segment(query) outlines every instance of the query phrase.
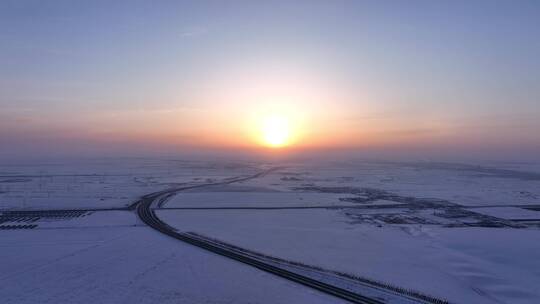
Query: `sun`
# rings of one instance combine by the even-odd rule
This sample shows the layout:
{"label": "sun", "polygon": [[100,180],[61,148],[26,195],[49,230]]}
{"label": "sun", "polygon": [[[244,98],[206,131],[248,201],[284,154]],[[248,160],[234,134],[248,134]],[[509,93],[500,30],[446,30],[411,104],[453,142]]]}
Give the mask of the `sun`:
{"label": "sun", "polygon": [[286,146],[290,143],[291,137],[291,128],[290,123],[286,117],[277,115],[273,115],[264,118],[262,122],[261,131],[262,142],[269,147],[277,148]]}

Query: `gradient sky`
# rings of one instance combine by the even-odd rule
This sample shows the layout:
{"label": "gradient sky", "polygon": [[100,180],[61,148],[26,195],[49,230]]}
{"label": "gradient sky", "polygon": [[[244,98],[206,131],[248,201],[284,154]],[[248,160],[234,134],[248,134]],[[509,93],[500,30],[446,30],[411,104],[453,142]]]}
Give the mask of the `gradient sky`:
{"label": "gradient sky", "polygon": [[32,152],[38,153],[139,150],[151,151],[184,149],[250,149],[257,146],[253,133],[258,120],[267,113],[280,112],[290,116],[296,126],[296,148],[319,149],[422,151],[437,154],[454,152],[458,155],[476,154],[517,159],[540,155],[540,1],[163,1],[5,1],[0,1],[0,156]]}

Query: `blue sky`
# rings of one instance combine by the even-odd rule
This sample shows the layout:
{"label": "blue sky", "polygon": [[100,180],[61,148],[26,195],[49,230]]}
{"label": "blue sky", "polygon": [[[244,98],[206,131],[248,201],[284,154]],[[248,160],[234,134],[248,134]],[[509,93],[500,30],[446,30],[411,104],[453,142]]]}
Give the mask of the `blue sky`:
{"label": "blue sky", "polygon": [[108,146],[151,146],[158,150],[166,142],[176,147],[245,147],[250,140],[245,131],[253,114],[274,107],[290,109],[305,130],[297,145],[313,148],[337,147],[354,149],[385,148],[412,150],[447,151],[450,146],[462,155],[469,151],[513,157],[523,154],[534,155],[540,153],[540,58],[540,2],[530,1],[194,1],[23,1],[0,2],[0,143],[13,153],[33,147],[51,150],[79,146],[79,150],[106,150]]}

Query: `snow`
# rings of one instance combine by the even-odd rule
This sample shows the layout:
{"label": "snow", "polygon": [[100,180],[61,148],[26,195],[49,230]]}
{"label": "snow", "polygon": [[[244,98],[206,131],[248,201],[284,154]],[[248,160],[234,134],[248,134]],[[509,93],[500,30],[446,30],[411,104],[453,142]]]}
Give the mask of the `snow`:
{"label": "snow", "polygon": [[0,209],[41,209],[108,208],[124,207],[131,204],[142,195],[176,186],[182,184],[199,183],[209,180],[220,180],[227,177],[252,174],[258,172],[259,168],[249,163],[240,164],[227,162],[223,163],[192,161],[158,160],[139,159],[109,159],[105,160],[82,160],[65,163],[43,163],[28,165],[18,165],[8,164],[0,165]]}
{"label": "snow", "polygon": [[[490,167],[449,164],[415,163],[396,163],[353,161],[346,161],[329,163],[302,163],[290,166],[273,174],[260,179],[251,180],[245,184],[261,187],[270,187],[284,191],[289,191],[294,188],[308,185],[373,188],[389,191],[398,195],[441,199],[467,206],[490,205],[503,205],[514,204],[529,205],[540,204],[540,173],[524,171],[515,171]],[[280,178],[294,176],[296,180],[284,180]],[[531,170],[536,170],[536,166],[531,166]]]}
{"label": "snow", "polygon": [[133,213],[125,212],[111,213],[107,211],[93,214],[82,219],[69,220],[70,225],[54,228],[50,227],[26,230],[0,231],[0,297],[4,303],[215,303],[339,303],[337,299],[308,289],[258,270],[196,248],[163,235],[145,226],[121,226],[138,223]]}
{"label": "snow", "polygon": [[[383,229],[372,226],[351,224],[340,210],[159,210],[158,216],[181,231],[195,232],[246,248],[289,260],[298,261],[325,268],[363,276],[409,288],[459,303],[495,303],[499,301],[517,303],[530,303],[539,298],[540,294],[535,287],[540,280],[540,264],[536,258],[540,253],[540,234],[536,231],[513,229],[450,229],[415,226]],[[493,247],[498,250],[497,261],[490,255],[482,255]],[[522,257],[521,266],[516,268],[514,259]],[[504,235],[504,246],[499,245],[499,235]],[[496,238],[485,238],[494,233]],[[516,258],[516,251],[522,255]],[[485,240],[478,244],[477,239]]]}
{"label": "snow", "polygon": [[327,193],[280,192],[245,192],[228,191],[226,192],[181,192],[167,202],[166,206],[171,208],[178,207],[298,207],[307,206],[305,207],[347,205],[352,206],[352,203],[340,201],[340,198],[349,197],[353,195],[346,195]]}
{"label": "snow", "polygon": [[534,219],[540,221],[540,211],[526,210],[528,209],[513,207],[491,207],[487,208],[477,208],[471,209],[476,212],[493,216],[506,219],[527,219],[531,220]]}
{"label": "snow", "polygon": [[[234,184],[204,187],[181,192],[169,199],[157,213],[168,225],[269,255],[408,288],[457,303],[535,303],[540,301],[540,228],[540,179],[540,164],[513,163],[456,164],[421,162],[404,163],[363,161],[264,163],[233,161],[190,161],[166,159],[107,159],[53,163],[0,165],[0,213],[11,210],[99,208],[120,208],[130,205],[142,195],[173,187],[194,185],[252,175],[274,165],[281,168],[261,177]],[[336,303],[336,299],[236,262],[206,252],[165,236],[145,226],[133,212],[121,210],[84,212],[81,216],[39,217],[34,229],[0,230],[0,297],[2,303],[286,303]],[[23,225],[27,223],[4,217],[2,225]],[[188,208],[219,208],[194,210]],[[319,209],[293,209],[298,207]]]}
{"label": "snow", "polygon": [[[501,168],[470,165],[349,162],[345,163],[319,164],[304,163],[292,165],[268,175],[233,186],[221,186],[217,189],[201,188],[195,193],[180,193],[165,204],[165,207],[200,207],[263,206],[268,207],[297,206],[301,200],[317,205],[337,200],[339,205],[351,207],[338,210],[319,209],[313,210],[157,210],[159,216],[169,224],[183,231],[190,231],[273,256],[386,282],[459,303],[530,303],[540,299],[536,286],[540,283],[539,266],[536,257],[540,251],[540,234],[535,226],[524,226],[520,223],[511,224],[504,220],[537,218],[539,212],[512,206],[540,204],[540,181],[535,174],[523,173],[515,168]],[[526,228],[481,228],[490,220],[492,225],[514,225]],[[372,191],[365,193],[363,189],[374,189],[376,195],[383,194],[382,198],[367,199]],[[489,248],[495,248],[499,253],[495,259]],[[425,202],[433,203],[435,207],[422,207]],[[235,187],[241,187],[244,191],[235,191]],[[504,239],[501,247],[499,236]],[[481,227],[465,227],[473,224]]]}

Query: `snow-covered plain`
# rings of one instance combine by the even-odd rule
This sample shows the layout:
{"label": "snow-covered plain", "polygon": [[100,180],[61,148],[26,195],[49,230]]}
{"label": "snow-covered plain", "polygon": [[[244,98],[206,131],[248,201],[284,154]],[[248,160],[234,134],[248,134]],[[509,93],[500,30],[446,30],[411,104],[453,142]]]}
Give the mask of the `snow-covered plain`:
{"label": "snow-covered plain", "polygon": [[[191,207],[219,207],[224,208],[229,207],[296,207],[309,206],[313,207],[320,206],[353,206],[354,204],[350,202],[341,202],[339,199],[344,197],[344,195],[331,193],[282,192],[273,190],[265,191],[265,189],[251,189],[243,187],[231,186],[221,186],[217,187],[211,187],[178,193],[166,205],[171,208],[180,207],[188,208]],[[224,193],[221,191],[228,191]]]}
{"label": "snow-covered plain", "polygon": [[[181,231],[189,231],[272,256],[408,288],[456,303],[536,303],[540,302],[540,193],[540,165],[519,163],[457,164],[420,162],[408,163],[354,161],[325,163],[305,162],[271,164],[267,163],[131,159],[32,164],[0,164],[0,209],[4,211],[58,209],[101,209],[126,207],[142,195],[167,188],[213,182],[232,177],[252,175],[272,166],[282,167],[266,175],[239,183],[198,188],[180,192],[168,200],[157,213],[162,220]],[[32,229],[0,230],[0,298],[3,303],[174,303],[334,303],[338,300],[171,239],[147,227],[130,210],[105,210],[23,219],[36,227]],[[0,226],[24,224],[15,219],[0,219]]]}
{"label": "snow-covered plain", "polygon": [[4,210],[11,209],[19,210],[44,209],[109,208],[124,207],[132,203],[142,195],[175,186],[186,184],[218,180],[229,177],[253,174],[260,169],[253,163],[188,161],[178,160],[123,159],[116,159],[100,160],[75,160],[68,162],[47,162],[27,164],[0,164],[0,208]]}
{"label": "snow-covered plain", "polygon": [[87,216],[84,221],[77,219],[65,221],[58,225],[50,223],[42,228],[27,230],[0,231],[0,303],[9,303],[212,303],[336,303],[336,299],[304,288],[300,288],[295,284],[180,242],[139,224],[135,213],[102,211]]}
{"label": "snow-covered plain", "polygon": [[536,287],[540,281],[540,263],[537,258],[540,254],[540,233],[536,230],[481,228],[446,228],[418,226],[380,227],[351,223],[340,211],[327,210],[163,210],[157,214],[169,224],[174,223],[179,230],[195,232],[246,248],[293,261],[298,261],[332,270],[354,274],[408,288],[459,303],[533,303],[540,298],[540,293]]}
{"label": "snow-covered plain", "polygon": [[[457,303],[535,303],[540,301],[540,293],[536,287],[540,284],[540,233],[536,219],[540,219],[540,212],[515,206],[534,206],[540,204],[540,174],[534,172],[526,173],[512,169],[465,165],[414,163],[379,163],[350,162],[325,165],[295,164],[269,175],[232,186],[221,186],[217,189],[197,189],[195,193],[180,193],[163,207],[282,207],[345,206],[340,209],[283,209],[255,210],[251,209],[197,210],[160,210],[158,214],[162,219],[179,230],[193,232],[272,256],[360,276],[412,289]],[[523,222],[506,221],[511,219],[527,220]]]}

